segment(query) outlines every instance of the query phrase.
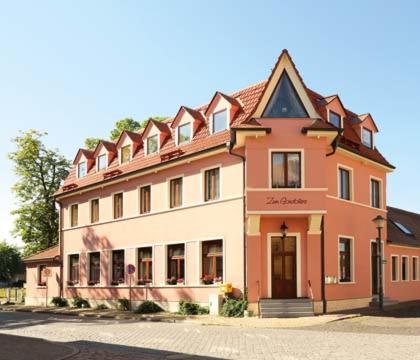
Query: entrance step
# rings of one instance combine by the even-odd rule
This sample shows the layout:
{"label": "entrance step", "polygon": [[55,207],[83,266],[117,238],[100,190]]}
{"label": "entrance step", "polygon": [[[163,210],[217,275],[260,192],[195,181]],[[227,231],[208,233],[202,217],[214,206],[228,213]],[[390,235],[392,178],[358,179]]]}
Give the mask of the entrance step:
{"label": "entrance step", "polygon": [[313,308],[311,300],[306,298],[300,298],[296,299],[261,299],[259,303],[260,313],[260,317],[265,318],[282,318],[299,317],[314,316]]}

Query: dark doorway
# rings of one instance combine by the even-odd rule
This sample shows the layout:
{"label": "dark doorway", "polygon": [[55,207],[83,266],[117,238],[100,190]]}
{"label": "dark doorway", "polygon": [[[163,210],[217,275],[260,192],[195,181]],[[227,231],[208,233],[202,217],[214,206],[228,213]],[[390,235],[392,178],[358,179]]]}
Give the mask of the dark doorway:
{"label": "dark doorway", "polygon": [[296,273],[296,237],[286,237],[284,238],[280,237],[271,237],[271,260],[272,282],[272,298],[297,298]]}

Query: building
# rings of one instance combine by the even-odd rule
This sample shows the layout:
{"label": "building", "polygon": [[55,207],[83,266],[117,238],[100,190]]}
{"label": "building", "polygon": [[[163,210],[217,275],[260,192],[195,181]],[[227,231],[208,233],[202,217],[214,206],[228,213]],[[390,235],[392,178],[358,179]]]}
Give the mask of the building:
{"label": "building", "polygon": [[420,299],[419,267],[420,243],[419,215],[386,207],[387,174],[395,169],[382,155],[375,145],[379,130],[371,114],[359,115],[345,108],[338,95],[322,96],[305,85],[288,52],[283,50],[268,79],[229,95],[217,91],[208,104],[195,108],[181,106],[175,117],[165,122],[150,120],[144,130],[137,133],[124,131],[116,143],[101,141],[93,152],[80,148],[74,160],[74,167],[55,197],[60,206],[60,242],[62,295],[68,298],[79,295],[95,303],[115,303],[116,299],[129,297],[129,278],[125,270],[128,263],[136,265],[132,298],[136,302],[153,299],[169,309],[176,309],[179,299],[187,299],[206,304],[212,294],[218,294],[218,282],[232,283],[236,296],[247,293],[251,310],[258,312],[263,299],[308,299],[316,313],[368,306],[378,292],[376,244],[377,230],[372,219],[379,215],[388,219],[382,234],[385,262],[383,266],[384,289],[387,300],[404,301]]}

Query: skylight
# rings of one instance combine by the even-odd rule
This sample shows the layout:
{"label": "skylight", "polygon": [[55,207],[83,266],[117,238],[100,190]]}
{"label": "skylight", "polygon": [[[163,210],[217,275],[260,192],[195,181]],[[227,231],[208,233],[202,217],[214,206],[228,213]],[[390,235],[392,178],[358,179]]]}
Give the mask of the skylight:
{"label": "skylight", "polygon": [[399,222],[395,221],[392,221],[393,224],[401,231],[405,234],[408,235],[413,235],[412,231],[408,228]]}

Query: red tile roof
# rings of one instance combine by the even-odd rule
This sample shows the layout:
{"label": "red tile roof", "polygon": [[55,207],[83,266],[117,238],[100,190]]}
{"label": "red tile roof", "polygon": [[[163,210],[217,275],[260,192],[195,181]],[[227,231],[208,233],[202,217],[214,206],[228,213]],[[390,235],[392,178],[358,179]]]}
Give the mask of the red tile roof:
{"label": "red tile roof", "polygon": [[25,262],[33,262],[50,260],[56,260],[59,256],[59,245],[55,245],[44,250],[36,253],[30,256],[23,258],[24,263]]}
{"label": "red tile roof", "polygon": [[[387,238],[388,242],[396,244],[401,245],[416,247],[420,247],[420,214],[415,213],[400,209],[392,207],[387,207],[388,212],[387,215]],[[396,225],[397,223],[401,224],[411,232],[411,234],[406,234]]]}
{"label": "red tile roof", "polygon": [[[120,165],[115,157],[107,169],[107,174],[112,173],[120,177],[131,172],[157,165],[169,159],[191,155],[197,152],[223,145],[231,139],[229,129],[216,134],[210,134],[207,121],[198,128],[191,142],[183,145],[178,148],[175,143],[174,129],[168,126],[174,118],[169,118],[162,122],[151,120],[160,130],[170,135],[160,149],[160,154],[144,157],[144,148],[140,148],[129,163]],[[231,129],[248,128],[254,128],[262,125],[256,120],[251,118],[273,73],[268,79],[240,90],[230,95],[226,95],[219,92],[215,95],[219,94],[231,102],[240,107],[231,123]],[[372,160],[388,167],[394,168],[380,153],[377,149],[370,149],[362,144],[359,136],[352,127],[351,119],[358,116],[346,109],[347,116],[344,120],[344,129],[339,146],[354,153]],[[104,180],[104,172],[97,173],[94,165],[85,177],[77,179],[73,168],[64,184],[65,190],[60,187],[56,196],[66,191],[73,191]],[[326,98],[310,89],[302,81],[308,95],[321,119],[313,124],[318,128],[331,128],[327,121]],[[194,109],[184,108],[198,116],[199,111],[206,111],[210,103]],[[277,62],[288,52],[284,49]],[[136,135],[141,136],[144,130],[140,130]]]}

